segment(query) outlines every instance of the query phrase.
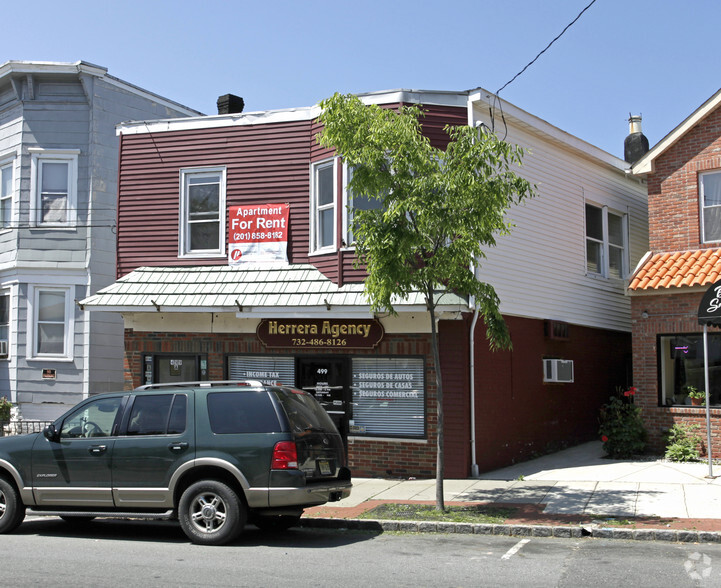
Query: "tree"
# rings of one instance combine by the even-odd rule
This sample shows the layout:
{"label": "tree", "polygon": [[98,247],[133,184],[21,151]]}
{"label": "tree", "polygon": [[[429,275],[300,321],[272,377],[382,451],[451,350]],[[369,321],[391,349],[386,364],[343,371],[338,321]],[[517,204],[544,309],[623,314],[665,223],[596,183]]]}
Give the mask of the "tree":
{"label": "tree", "polygon": [[376,210],[353,210],[352,227],[358,263],[366,266],[365,291],[373,311],[385,311],[395,314],[392,301],[418,291],[423,294],[430,315],[433,360],[435,364],[437,396],[437,421],[436,508],[444,510],[443,487],[444,458],[443,395],[435,311],[442,291],[448,290],[473,297],[486,326],[486,335],[491,349],[511,349],[510,335],[499,309],[500,302],[492,286],[477,279],[475,268],[485,256],[484,249],[496,245],[496,235],[507,234],[512,226],[504,214],[510,206],[534,195],[534,187],[514,171],[521,161],[524,150],[500,140],[486,129],[473,129],[467,126],[445,127],[450,139],[445,151],[432,146],[422,132],[420,120],[422,112],[418,106],[405,106],[397,110],[365,105],[356,96],[336,94],[321,102],[319,144],[336,150],[353,171],[348,187],[350,193],[382,201]]}

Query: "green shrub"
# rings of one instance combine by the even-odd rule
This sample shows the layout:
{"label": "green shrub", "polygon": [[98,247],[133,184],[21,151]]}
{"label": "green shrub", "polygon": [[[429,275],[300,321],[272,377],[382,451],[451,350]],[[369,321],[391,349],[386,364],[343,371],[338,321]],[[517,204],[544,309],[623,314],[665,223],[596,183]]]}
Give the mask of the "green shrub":
{"label": "green shrub", "polygon": [[665,457],[671,461],[682,462],[697,461],[700,459],[699,446],[702,441],[701,437],[695,433],[700,425],[674,424],[666,435],[666,448]]}
{"label": "green shrub", "polygon": [[647,434],[641,418],[641,409],[633,404],[633,396],[637,390],[633,388],[623,393],[623,396],[612,396],[607,404],[602,407],[600,417],[601,425],[599,430],[604,450],[611,458],[626,458],[643,453],[646,446]]}
{"label": "green shrub", "polygon": [[10,421],[10,412],[12,405],[5,397],[0,397],[0,421]]}

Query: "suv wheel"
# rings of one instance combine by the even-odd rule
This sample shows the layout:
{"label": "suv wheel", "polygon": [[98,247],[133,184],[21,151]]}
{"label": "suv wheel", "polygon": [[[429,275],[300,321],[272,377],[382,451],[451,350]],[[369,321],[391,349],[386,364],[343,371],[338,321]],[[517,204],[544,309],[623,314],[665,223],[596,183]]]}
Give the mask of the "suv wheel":
{"label": "suv wheel", "polygon": [[12,531],[21,524],[25,516],[25,507],[18,495],[14,487],[4,479],[0,478],[0,533],[7,533]]}
{"label": "suv wheel", "polygon": [[245,525],[247,516],[246,509],[235,492],[224,483],[213,480],[199,481],[192,485],[182,494],[179,504],[179,521],[183,531],[193,543],[205,545],[220,545],[230,542],[239,535]]}

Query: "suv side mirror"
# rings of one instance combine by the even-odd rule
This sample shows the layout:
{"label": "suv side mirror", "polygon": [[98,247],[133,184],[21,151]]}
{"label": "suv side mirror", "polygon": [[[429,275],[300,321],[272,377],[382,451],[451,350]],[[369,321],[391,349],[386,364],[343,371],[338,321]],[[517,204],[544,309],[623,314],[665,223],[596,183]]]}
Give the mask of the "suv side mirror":
{"label": "suv side mirror", "polygon": [[54,424],[50,424],[44,428],[43,433],[47,440],[54,442],[57,442],[59,438],[59,434],[56,429]]}

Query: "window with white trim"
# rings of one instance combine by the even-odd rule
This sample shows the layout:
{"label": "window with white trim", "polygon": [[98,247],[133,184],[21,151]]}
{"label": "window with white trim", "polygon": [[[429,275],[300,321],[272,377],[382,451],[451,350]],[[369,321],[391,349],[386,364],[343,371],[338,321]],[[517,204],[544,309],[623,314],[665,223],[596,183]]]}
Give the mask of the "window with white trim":
{"label": "window with white trim", "polygon": [[180,173],[181,194],[180,199],[180,239],[179,250],[180,256],[197,257],[215,257],[225,255],[225,209],[226,187],[226,168],[183,169]]}
{"label": "window with white trim", "polygon": [[71,348],[73,321],[70,303],[70,290],[66,288],[35,287],[33,297],[33,330],[32,357],[48,357],[71,358]]}
{"label": "window with white trim", "polygon": [[607,206],[602,207],[586,204],[585,208],[586,230],[586,264],[588,273],[613,278],[623,278],[628,274],[627,245],[627,215],[623,215],[609,211]]}
{"label": "window with white trim", "polygon": [[11,227],[12,215],[13,183],[13,161],[0,164],[0,230]]}
{"label": "window with white trim", "polygon": [[30,149],[31,155],[31,189],[34,205],[34,223],[39,226],[67,226],[75,223],[77,219],[77,192],[78,160],[79,150],[52,151],[37,149]]}
{"label": "window with white trim", "polygon": [[311,203],[310,226],[310,253],[332,251],[335,246],[336,220],[336,182],[337,157],[333,159],[311,164]]}
{"label": "window with white trim", "polygon": [[6,290],[0,290],[0,359],[8,358],[9,348],[9,333],[10,311],[10,293]]}
{"label": "window with white trim", "polygon": [[701,224],[702,242],[708,242],[721,241],[721,171],[699,174],[699,184],[701,208]]}

